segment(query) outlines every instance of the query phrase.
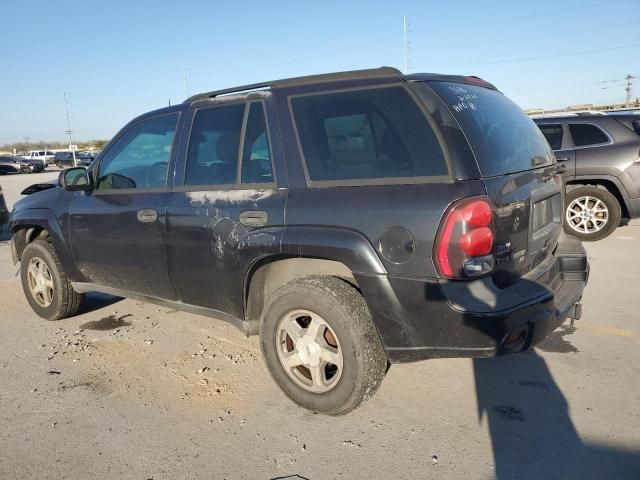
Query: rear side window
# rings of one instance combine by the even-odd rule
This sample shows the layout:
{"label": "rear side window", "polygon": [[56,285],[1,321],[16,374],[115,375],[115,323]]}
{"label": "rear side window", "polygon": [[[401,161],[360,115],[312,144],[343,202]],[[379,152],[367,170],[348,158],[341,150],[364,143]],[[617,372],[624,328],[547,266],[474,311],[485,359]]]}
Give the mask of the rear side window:
{"label": "rear side window", "polygon": [[553,155],[548,143],[539,128],[519,107],[500,92],[484,87],[459,83],[434,81],[427,85],[442,99],[456,119],[467,137],[475,155],[481,174],[486,177],[502,175],[533,169],[553,163]]}
{"label": "rear side window", "polygon": [[249,112],[245,132],[245,136],[243,145],[242,170],[241,182],[246,184],[259,183],[269,183],[273,181],[270,147],[268,139],[264,110],[263,106],[261,102],[254,102],[249,105]]}
{"label": "rear side window", "polygon": [[560,150],[562,147],[563,133],[563,129],[561,124],[545,124],[538,126],[552,149],[553,150]]}
{"label": "rear side window", "polygon": [[267,131],[263,102],[255,101],[247,104],[237,104],[211,107],[197,111],[193,122],[187,156],[185,185],[232,185],[238,183],[238,174],[243,122],[246,121],[244,138],[242,145],[241,182],[245,184],[264,183],[272,183],[273,177],[270,148]]}
{"label": "rear side window", "polygon": [[439,142],[427,119],[413,99],[403,87],[387,87],[343,92],[336,92],[294,97],[290,101],[310,181],[334,181],[443,176],[448,174],[448,168]]}
{"label": "rear side window", "polygon": [[575,147],[603,144],[609,142],[609,138],[598,126],[591,124],[579,124],[569,124],[569,128],[573,142]]}
{"label": "rear side window", "polygon": [[212,185],[235,184],[237,177],[239,144],[245,108],[244,104],[231,105],[208,108],[197,111],[192,128],[187,157],[185,185]]}

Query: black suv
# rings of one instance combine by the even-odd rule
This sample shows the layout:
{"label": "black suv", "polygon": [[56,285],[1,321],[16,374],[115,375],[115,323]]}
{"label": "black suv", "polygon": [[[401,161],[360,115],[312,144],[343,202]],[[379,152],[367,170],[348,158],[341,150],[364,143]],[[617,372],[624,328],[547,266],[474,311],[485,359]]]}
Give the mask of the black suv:
{"label": "black suv", "polygon": [[521,351],[538,343],[565,319],[580,317],[580,301],[588,274],[587,256],[579,241],[562,234],[563,183],[549,145],[529,117],[490,84],[475,77],[417,74],[404,76],[395,69],[385,68],[274,81],[197,95],[178,105],[141,115],[122,129],[89,167],[62,171],[58,185],[19,200],[11,218],[13,256],[21,265],[21,277],[27,300],[39,316],[52,320],[75,315],[86,291],[102,291],[227,320],[248,334],[259,334],[264,358],[275,381],[293,400],[312,410],[332,414],[346,413],[374,394],[391,364],[440,357],[479,357]]}
{"label": "black suv", "polygon": [[622,217],[629,218],[640,218],[640,115],[628,114],[615,115],[595,114],[569,114],[569,115],[534,119],[556,154],[557,161],[567,167],[564,176],[566,184],[565,231],[585,241],[601,240],[611,234],[618,226]]}
{"label": "black suv", "polygon": [[[54,158],[54,162],[58,168],[70,167],[74,166],[74,156],[73,152],[69,151],[60,151],[55,154]],[[81,166],[88,166],[94,159],[93,155],[89,152],[75,152],[76,165]]]}

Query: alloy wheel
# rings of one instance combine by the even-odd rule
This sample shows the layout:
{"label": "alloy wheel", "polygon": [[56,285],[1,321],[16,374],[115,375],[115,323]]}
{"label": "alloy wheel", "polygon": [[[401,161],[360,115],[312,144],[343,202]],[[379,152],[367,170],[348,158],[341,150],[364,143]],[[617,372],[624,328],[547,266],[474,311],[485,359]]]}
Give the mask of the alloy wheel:
{"label": "alloy wheel", "polygon": [[45,308],[49,306],[53,302],[54,286],[53,279],[50,270],[44,261],[38,257],[33,257],[29,263],[27,271],[27,279],[30,292],[35,301],[41,306]]}
{"label": "alloy wheel", "polygon": [[572,229],[581,234],[593,234],[603,229],[609,220],[609,211],[605,203],[596,197],[590,196],[585,196],[574,199],[568,206],[566,212],[566,219],[567,223]]}
{"label": "alloy wheel", "polygon": [[276,343],[277,354],[281,364],[287,374],[297,385],[306,390],[315,393],[326,393],[336,386],[341,377],[343,368],[343,353],[336,334],[323,318],[309,310],[295,310],[285,315],[281,320],[277,328]]}

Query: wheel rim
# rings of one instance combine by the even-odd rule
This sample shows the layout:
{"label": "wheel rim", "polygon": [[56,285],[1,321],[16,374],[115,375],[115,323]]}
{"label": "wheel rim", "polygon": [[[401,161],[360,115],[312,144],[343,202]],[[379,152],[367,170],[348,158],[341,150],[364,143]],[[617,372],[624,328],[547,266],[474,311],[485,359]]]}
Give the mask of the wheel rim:
{"label": "wheel rim", "polygon": [[27,279],[30,292],[33,299],[41,306],[47,308],[53,301],[54,288],[53,279],[50,270],[44,261],[38,257],[34,257],[29,262],[27,270]]}
{"label": "wheel rim", "polygon": [[583,196],[575,199],[570,203],[566,211],[566,216],[567,224],[575,231],[582,234],[592,234],[600,231],[607,225],[609,218],[609,212],[605,203],[601,200],[592,196]]}
{"label": "wheel rim", "polygon": [[337,336],[333,330],[322,317],[308,310],[295,310],[285,315],[279,323],[276,338],[276,348],[281,365],[287,374],[297,385],[306,390],[315,393],[325,393],[335,388],[341,378],[343,367],[343,353]]}

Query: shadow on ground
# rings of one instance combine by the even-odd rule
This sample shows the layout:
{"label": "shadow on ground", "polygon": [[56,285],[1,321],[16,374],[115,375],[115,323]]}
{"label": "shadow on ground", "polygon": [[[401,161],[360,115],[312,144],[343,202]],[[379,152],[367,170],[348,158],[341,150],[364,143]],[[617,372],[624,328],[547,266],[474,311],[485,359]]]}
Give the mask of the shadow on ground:
{"label": "shadow on ground", "polygon": [[496,479],[527,479],[556,478],[560,479],[595,478],[636,479],[640,477],[640,451],[626,451],[608,446],[584,443],[571,421],[568,403],[552,376],[544,359],[534,351],[514,355],[490,359],[475,359],[473,363],[480,421],[488,424],[493,449]]}
{"label": "shadow on ground", "polygon": [[[82,304],[79,314],[89,313],[106,307],[123,300],[123,298],[97,292],[90,292],[86,294],[84,302]],[[125,325],[119,325],[111,328],[117,328],[119,326],[127,326]],[[110,318],[114,316],[112,315],[104,318]],[[85,328],[90,329],[90,328],[82,326],[81,328]],[[99,321],[105,320],[105,324],[108,323],[105,319]],[[111,329],[109,328],[103,328],[106,330]],[[128,325],[130,323],[124,322]],[[127,317],[125,316],[120,318]]]}

